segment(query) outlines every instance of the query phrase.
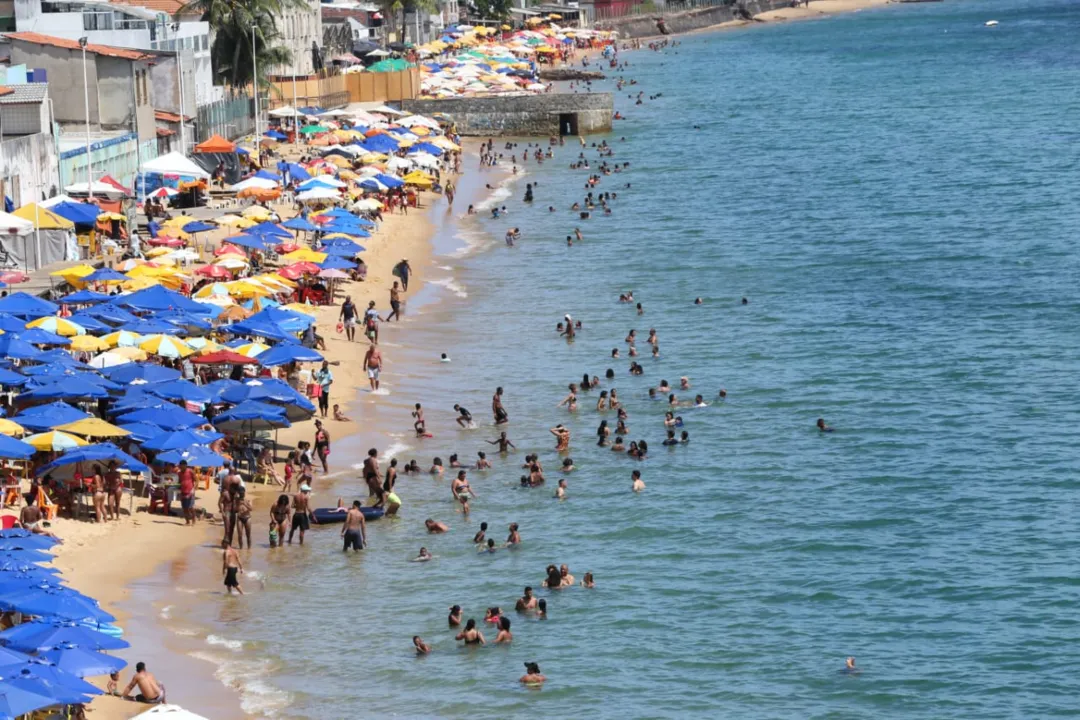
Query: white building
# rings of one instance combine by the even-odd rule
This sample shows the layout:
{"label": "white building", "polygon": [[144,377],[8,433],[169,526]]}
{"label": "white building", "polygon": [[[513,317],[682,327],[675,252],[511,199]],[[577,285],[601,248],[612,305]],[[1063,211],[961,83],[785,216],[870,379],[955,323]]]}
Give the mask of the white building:
{"label": "white building", "polygon": [[[323,42],[323,33],[321,4],[319,0],[306,0],[306,7],[299,9],[290,9],[277,19],[277,24],[281,37],[280,43],[289,49],[292,55],[292,64],[272,68],[269,74],[281,76],[307,76],[315,73],[313,61],[313,47],[318,47],[321,53]],[[330,59],[323,57],[324,67]]]}
{"label": "white building", "polygon": [[196,15],[178,15],[186,3],[182,0],[126,0],[112,3],[93,0],[14,0],[16,29],[20,32],[33,32],[74,40],[85,37],[92,43],[145,50],[168,50],[181,52],[185,74],[185,107],[193,115],[195,107],[223,98],[223,88],[214,86],[210,56],[210,26]]}

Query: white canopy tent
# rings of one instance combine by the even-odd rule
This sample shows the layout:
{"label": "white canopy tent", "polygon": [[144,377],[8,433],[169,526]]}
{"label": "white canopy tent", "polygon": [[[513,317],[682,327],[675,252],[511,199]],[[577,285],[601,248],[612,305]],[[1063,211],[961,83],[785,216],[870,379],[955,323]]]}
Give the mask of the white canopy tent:
{"label": "white canopy tent", "polygon": [[268,114],[273,117],[282,118],[286,118],[303,117],[303,113],[287,105],[286,106],[269,111]]}
{"label": "white canopy tent", "polygon": [[64,187],[64,192],[79,195],[88,195],[91,189],[95,196],[104,197],[111,199],[119,199],[125,197],[125,193],[113,185],[99,181],[94,181],[88,185],[85,181]]}
{"label": "white canopy tent", "polygon": [[209,174],[194,162],[179,152],[171,152],[167,154],[146,162],[140,168],[141,172],[150,173],[171,174],[203,178],[210,178]]}
{"label": "white canopy tent", "polygon": [[31,233],[35,228],[34,223],[14,215],[0,211],[0,238],[7,237],[18,237],[25,236]]}

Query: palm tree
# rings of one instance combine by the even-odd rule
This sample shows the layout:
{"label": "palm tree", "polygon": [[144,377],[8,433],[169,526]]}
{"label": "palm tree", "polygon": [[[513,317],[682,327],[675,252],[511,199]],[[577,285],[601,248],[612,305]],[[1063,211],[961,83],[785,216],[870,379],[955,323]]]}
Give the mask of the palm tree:
{"label": "palm tree", "polygon": [[281,37],[276,20],[289,10],[309,8],[304,0],[191,0],[184,9],[199,12],[214,32],[211,59],[214,74],[233,87],[243,87],[253,82],[253,56],[257,63],[259,74],[258,83],[266,86],[265,74],[267,70],[292,62],[291,50],[280,43]]}

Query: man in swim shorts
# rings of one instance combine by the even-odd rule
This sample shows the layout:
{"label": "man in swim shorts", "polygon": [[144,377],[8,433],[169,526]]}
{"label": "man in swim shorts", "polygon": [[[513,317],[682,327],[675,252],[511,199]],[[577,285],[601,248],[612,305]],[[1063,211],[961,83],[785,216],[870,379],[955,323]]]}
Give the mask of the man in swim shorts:
{"label": "man in swim shorts", "polygon": [[495,424],[503,424],[508,422],[508,415],[503,406],[501,398],[503,393],[503,389],[501,386],[497,388],[492,400],[492,408]]}
{"label": "man in swim shorts", "polygon": [[303,546],[305,533],[310,527],[310,517],[311,513],[310,502],[310,495],[311,489],[309,485],[304,484],[300,486],[300,492],[293,496],[293,507],[294,513],[290,530],[287,542],[291,545],[295,531],[300,530],[300,535],[299,544]]}
{"label": "man in swim shorts", "polygon": [[[147,671],[144,662],[137,662],[136,671],[130,682],[121,695],[125,699],[148,704],[164,704],[166,700],[165,687],[157,681],[153,674]],[[133,698],[129,695],[137,684],[140,693]]]}
{"label": "man in swim shorts", "polygon": [[472,422],[472,417],[470,412],[466,409],[455,403],[454,408],[459,414],[455,421],[462,427],[465,428],[469,427]]}
{"label": "man in swim shorts", "polygon": [[236,550],[231,545],[229,541],[222,539],[223,557],[223,562],[222,571],[225,576],[224,583],[229,595],[232,595],[234,589],[241,595],[245,595],[238,581],[238,574],[243,572],[242,563]]}
{"label": "man in swim shorts", "polygon": [[351,548],[355,551],[363,549],[365,545],[366,535],[366,523],[361,509],[361,504],[359,500],[355,500],[352,506],[347,513],[341,534],[344,541],[343,551],[347,551]]}
{"label": "man in swim shorts", "polygon": [[356,323],[357,309],[350,296],[346,296],[345,300],[341,308],[339,319],[343,323],[347,339],[350,343],[355,340],[355,327]]}
{"label": "man in swim shorts", "polygon": [[366,368],[371,388],[374,391],[379,389],[379,378],[382,360],[380,352],[376,343],[372,342],[368,349],[364,359],[364,367]]}

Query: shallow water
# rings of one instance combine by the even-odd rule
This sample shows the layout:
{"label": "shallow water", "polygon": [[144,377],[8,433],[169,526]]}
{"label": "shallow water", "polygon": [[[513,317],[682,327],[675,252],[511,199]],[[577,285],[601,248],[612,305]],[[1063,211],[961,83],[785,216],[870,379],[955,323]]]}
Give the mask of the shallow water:
{"label": "shallow water", "polygon": [[[618,192],[613,215],[579,222],[566,208],[582,196],[586,172],[566,169],[579,149],[569,143],[510,186],[507,219],[456,221],[439,241],[441,275],[410,308],[406,329],[386,334],[405,373],[388,366],[389,396],[362,395],[361,416],[390,431],[398,458],[474,457],[496,434],[488,409],[493,388],[503,384],[517,452],[487,473],[470,473],[478,498],[467,523],[455,510],[446,479],[401,478],[402,519],[370,524],[370,547],[361,557],[341,555],[335,528],[313,531],[305,548],[255,552],[248,564],[263,575],[243,601],[208,600],[171,611],[172,624],[199,624],[208,654],[243,658],[260,692],[247,707],[260,716],[315,718],[366,716],[507,718],[529,715],[611,717],[1051,717],[1076,712],[1076,483],[1077,254],[1074,243],[1080,193],[1074,121],[1080,100],[1080,5],[1051,0],[902,5],[820,21],[686,37],[674,51],[626,55],[639,86],[623,91],[616,104],[628,117],[608,139],[630,171],[605,178],[598,190]],[[488,605],[511,609],[524,584],[539,587],[548,562],[596,573],[598,588],[548,593],[550,619],[513,618],[514,646],[456,649],[444,617],[454,602],[479,621]],[[595,446],[595,393],[583,393],[575,415],[555,407],[571,382],[609,368],[629,415],[630,439],[647,439],[651,457],[642,464]],[[692,443],[663,449],[663,404],[646,400],[647,387],[687,375],[712,407],[680,410]],[[552,500],[558,462],[548,429],[559,421],[574,432],[569,501]],[[477,556],[469,541],[482,520],[501,541],[510,521],[520,522],[523,547]],[[517,488],[523,455],[540,450],[549,485],[530,491]],[[404,407],[423,401],[434,439],[414,440]],[[646,375],[630,378],[623,337],[636,327]],[[550,682],[538,693],[515,682],[529,659],[538,661]],[[585,328],[572,345],[556,338],[554,324],[569,311]],[[472,410],[482,427],[460,431],[452,421],[455,401]],[[359,462],[367,448],[356,441],[335,447],[335,463]],[[360,481],[347,476],[321,502],[359,492]],[[453,531],[437,538],[423,534],[425,517],[444,519]],[[435,646],[431,657],[415,659],[409,642],[418,633]],[[661,358],[649,359],[644,339],[650,326],[659,331]],[[627,288],[644,304],[644,317],[614,300]],[[513,225],[524,231],[516,249],[503,247],[502,234]],[[845,655],[857,655],[861,676],[839,675]],[[533,208],[522,204],[523,182],[539,182]],[[631,470],[642,470],[647,492],[629,493]],[[408,563],[422,544],[438,556],[430,563]],[[567,249],[564,238],[577,225],[586,239]],[[664,95],[635,107],[629,91]],[[820,416],[838,429],[826,436],[813,429]]]}

